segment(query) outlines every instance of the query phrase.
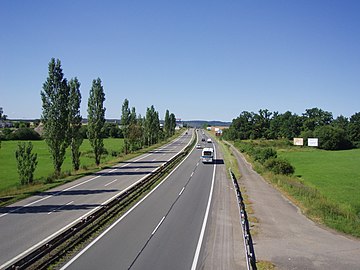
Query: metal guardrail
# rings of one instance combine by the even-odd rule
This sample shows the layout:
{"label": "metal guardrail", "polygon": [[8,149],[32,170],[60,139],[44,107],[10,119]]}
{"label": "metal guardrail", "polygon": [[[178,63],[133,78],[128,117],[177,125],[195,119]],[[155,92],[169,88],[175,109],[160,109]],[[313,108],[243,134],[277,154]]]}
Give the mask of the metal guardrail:
{"label": "metal guardrail", "polygon": [[84,218],[51,240],[41,246],[21,259],[6,268],[6,270],[35,269],[46,269],[52,264],[64,256],[68,252],[91,237],[96,232],[107,224],[111,220],[115,217],[129,205],[138,198],[155,183],[164,176],[187,155],[196,142],[196,135],[185,149],[145,178],[106,204],[90,215]]}
{"label": "metal guardrail", "polygon": [[243,234],[243,238],[244,242],[246,259],[247,267],[248,270],[253,269],[251,270],[255,270],[257,269],[256,264],[256,260],[255,253],[253,245],[252,237],[251,236],[249,223],[247,215],[243,198],[240,189],[238,182],[233,172],[229,169],[230,174],[234,185],[239,207],[240,216],[240,220]]}

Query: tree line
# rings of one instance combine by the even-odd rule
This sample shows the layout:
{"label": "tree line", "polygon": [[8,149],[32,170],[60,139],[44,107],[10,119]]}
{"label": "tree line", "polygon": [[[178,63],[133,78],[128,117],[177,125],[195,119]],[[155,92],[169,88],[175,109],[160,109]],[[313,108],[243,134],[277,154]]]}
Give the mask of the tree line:
{"label": "tree line", "polygon": [[335,120],[332,113],[315,107],[316,108],[306,109],[302,115],[298,115],[289,111],[284,113],[272,112],[266,109],[260,109],[258,113],[243,111],[237,118],[233,119],[229,129],[224,131],[224,138],[228,140],[268,139],[286,139],[290,140],[296,137],[301,137],[305,139],[313,137],[319,138],[319,147],[324,149],[331,150],[349,149],[355,147],[360,147],[360,112],[355,113],[349,118],[339,115]]}
{"label": "tree line", "polygon": [[[81,97],[80,88],[81,84],[77,78],[72,78],[68,81],[64,76],[63,70],[59,59],[52,58],[48,65],[48,76],[43,84],[41,93],[42,107],[41,123],[43,127],[43,136],[51,154],[54,170],[54,178],[61,176],[61,168],[65,158],[66,149],[70,146],[73,170],[78,170],[80,166],[80,147],[84,138],[88,138],[93,150],[96,166],[100,165],[101,157],[106,151],[103,140],[107,136],[124,137],[124,146],[123,150],[125,154],[159,142],[175,134],[176,120],[175,115],[166,110],[164,125],[161,129],[159,115],[152,104],[147,110],[145,117],[136,114],[135,106],[130,109],[129,102],[126,98],[122,106],[120,126],[113,124],[106,124],[105,115],[106,108],[104,107],[105,93],[100,78],[94,79],[90,90],[87,107],[87,125],[82,124],[83,119],[80,113]],[[31,183],[37,163],[37,155],[32,153],[32,143],[19,143],[16,153],[16,158],[18,162],[18,170],[22,184]],[[27,126],[22,129],[29,129]]]}

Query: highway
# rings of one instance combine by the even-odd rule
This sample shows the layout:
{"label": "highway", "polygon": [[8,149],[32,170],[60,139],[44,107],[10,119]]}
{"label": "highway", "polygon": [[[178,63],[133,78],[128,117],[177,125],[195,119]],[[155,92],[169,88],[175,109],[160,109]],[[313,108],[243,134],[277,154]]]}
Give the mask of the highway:
{"label": "highway", "polygon": [[204,164],[200,161],[201,149],[194,149],[182,163],[154,190],[137,205],[129,211],[81,252],[66,264],[62,269],[196,269],[202,244],[202,237],[205,232],[207,215],[209,212],[216,171],[216,163],[210,164]]}
{"label": "highway", "polygon": [[[87,216],[134,184],[148,175],[157,168],[169,160],[188,145],[193,135],[191,130],[174,141],[156,150],[92,175],[77,180],[57,188],[29,198],[12,205],[0,208],[0,269],[7,267],[20,258],[24,256],[45,242],[54,237],[78,221]],[[132,230],[129,230],[129,236]]]}

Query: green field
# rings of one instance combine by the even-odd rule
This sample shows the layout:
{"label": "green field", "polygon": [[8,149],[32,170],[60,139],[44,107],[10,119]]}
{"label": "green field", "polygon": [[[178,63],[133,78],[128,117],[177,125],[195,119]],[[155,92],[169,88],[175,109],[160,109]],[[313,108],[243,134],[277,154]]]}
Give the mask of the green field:
{"label": "green field", "polygon": [[287,159],[295,168],[295,175],[300,177],[308,184],[316,188],[323,195],[333,202],[350,206],[354,212],[360,214],[360,149],[356,149],[343,151],[328,151],[313,149],[301,149],[296,151],[278,151],[279,156]]}
{"label": "green field", "polygon": [[[19,185],[17,169],[17,164],[15,156],[15,152],[19,141],[2,141],[0,152],[0,190],[5,190]],[[54,169],[49,151],[45,141],[32,141],[33,147],[33,153],[37,153],[38,159],[38,164],[35,173],[35,180],[39,180],[44,181],[47,177],[53,173]],[[111,155],[112,151],[117,151],[117,154],[121,152],[123,145],[123,139],[111,139],[104,139],[104,144],[108,154],[103,156],[102,162],[106,162],[115,159],[115,157]],[[80,150],[82,152],[81,159],[81,167],[91,167],[95,164],[91,146],[88,140],[84,140]],[[71,162],[70,149],[68,149],[65,160],[62,167],[62,171],[71,171],[72,167]]]}

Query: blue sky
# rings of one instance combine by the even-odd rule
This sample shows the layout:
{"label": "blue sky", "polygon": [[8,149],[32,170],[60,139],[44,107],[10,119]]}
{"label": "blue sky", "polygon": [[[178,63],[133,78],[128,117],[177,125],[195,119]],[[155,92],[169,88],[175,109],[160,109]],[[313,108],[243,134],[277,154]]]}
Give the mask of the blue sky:
{"label": "blue sky", "polygon": [[266,109],[282,113],[288,110],[301,115],[306,109],[316,107],[332,112],[335,117],[342,115],[349,117],[360,110],[360,1],[335,0],[274,0],[252,1],[248,0],[204,1],[146,0],[90,1],[0,0],[0,105],[9,118],[40,118],[42,109],[40,95],[48,70],[48,63],[52,57],[60,59],[66,79],[77,76],[81,83],[82,103],[82,116],[86,117],[87,100],[92,80],[101,77],[106,97],[106,118],[120,118],[122,103],[126,97],[139,113],[144,115],[147,107],[154,105],[163,119],[166,109],[185,121],[197,119],[230,121],[244,111],[255,111]]}

